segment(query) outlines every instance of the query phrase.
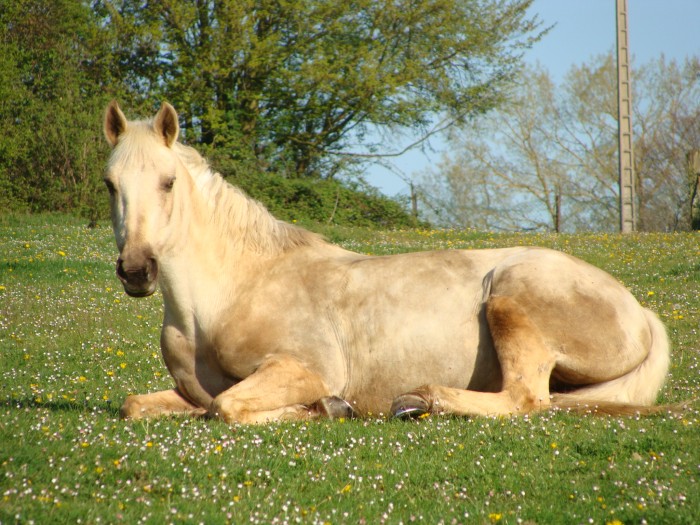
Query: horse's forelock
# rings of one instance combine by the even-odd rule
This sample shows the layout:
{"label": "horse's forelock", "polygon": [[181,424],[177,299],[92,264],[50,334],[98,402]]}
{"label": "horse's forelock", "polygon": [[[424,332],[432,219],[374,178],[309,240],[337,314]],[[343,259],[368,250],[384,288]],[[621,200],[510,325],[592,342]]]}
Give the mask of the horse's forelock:
{"label": "horse's forelock", "polygon": [[158,144],[158,139],[154,131],[150,121],[129,121],[127,130],[119,136],[119,141],[113,149],[108,162],[108,167],[112,167],[120,163],[124,164],[134,162],[141,164],[151,153],[154,142]]}

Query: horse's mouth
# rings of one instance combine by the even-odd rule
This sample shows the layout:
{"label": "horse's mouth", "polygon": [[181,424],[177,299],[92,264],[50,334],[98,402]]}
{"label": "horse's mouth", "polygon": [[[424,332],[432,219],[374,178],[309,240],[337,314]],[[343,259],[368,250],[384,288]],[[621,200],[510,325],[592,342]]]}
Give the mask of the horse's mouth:
{"label": "horse's mouth", "polygon": [[145,290],[138,290],[129,288],[127,285],[124,285],[124,289],[127,294],[131,297],[139,298],[151,296],[156,290],[156,286]]}
{"label": "horse's mouth", "polygon": [[156,260],[152,258],[147,259],[142,265],[136,266],[130,266],[124,263],[126,262],[119,257],[116,267],[116,274],[123,286],[126,293],[132,297],[146,297],[151,295],[155,292],[157,288],[158,266]]}

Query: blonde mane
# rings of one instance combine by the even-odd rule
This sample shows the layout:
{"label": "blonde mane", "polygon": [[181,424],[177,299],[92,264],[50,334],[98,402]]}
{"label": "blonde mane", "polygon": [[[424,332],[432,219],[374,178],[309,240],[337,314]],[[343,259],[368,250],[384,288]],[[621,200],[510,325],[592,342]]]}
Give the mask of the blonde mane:
{"label": "blonde mane", "polygon": [[236,239],[236,243],[255,253],[273,255],[298,247],[324,243],[323,239],[317,234],[277,219],[259,202],[249,197],[242,191],[229,183],[209,166],[208,162],[193,148],[177,142],[173,145],[173,150],[187,169],[204,200],[209,205],[210,221],[212,226],[223,235]]}

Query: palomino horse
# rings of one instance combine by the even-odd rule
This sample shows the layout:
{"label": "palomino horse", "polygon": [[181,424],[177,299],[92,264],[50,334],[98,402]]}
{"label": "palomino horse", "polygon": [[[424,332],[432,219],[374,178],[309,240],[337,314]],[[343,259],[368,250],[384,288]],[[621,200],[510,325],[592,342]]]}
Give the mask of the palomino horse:
{"label": "palomino horse", "polygon": [[165,308],[161,339],[162,355],[176,386],[171,390],[127,397],[121,411],[124,417],[136,418],[178,413],[216,416],[228,422],[254,423],[325,416],[445,413],[463,415],[519,414],[550,407],[589,403],[638,408],[652,405],[667,375],[670,348],[663,324],[608,273],[566,254],[536,247],[425,252],[388,256],[366,256],[342,249],[301,228],[276,220],[266,209],[215,174],[196,151],[178,143],[178,115],[166,102],[152,121],[128,121],[114,101],[106,109],[104,132],[113,149],[104,178],[111,196],[112,221],[119,254],[116,272],[129,296],[144,297],[161,288]]}

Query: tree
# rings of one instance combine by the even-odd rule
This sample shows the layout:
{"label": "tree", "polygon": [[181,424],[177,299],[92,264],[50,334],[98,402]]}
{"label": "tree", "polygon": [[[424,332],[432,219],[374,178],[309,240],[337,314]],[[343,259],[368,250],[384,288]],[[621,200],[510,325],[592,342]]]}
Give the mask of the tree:
{"label": "tree", "polygon": [[636,120],[635,164],[638,180],[639,216],[640,228],[644,230],[686,230],[691,228],[691,208],[697,177],[689,172],[687,155],[693,150],[700,149],[700,61],[698,57],[689,58],[681,64],[661,57],[641,68],[637,83],[639,92],[645,94],[636,105]]}
{"label": "tree", "polygon": [[169,99],[186,117],[183,127],[188,141],[225,151],[247,169],[252,165],[291,177],[333,177],[359,159],[346,153],[357,143],[372,151],[381,145],[368,142],[369,130],[407,128],[426,134],[437,113],[456,123],[498,105],[505,87],[512,80],[522,49],[537,39],[539,22],[525,15],[532,0],[412,0],[392,1],[356,0],[345,2],[330,0],[218,0],[143,2],[136,0],[104,0],[94,3],[106,26],[120,28],[120,47],[114,53],[139,66],[132,73],[129,85]]}
{"label": "tree", "polygon": [[99,118],[105,99],[101,88],[104,77],[99,60],[100,42],[91,10],[82,4],[66,0],[0,0],[0,127],[3,131],[0,147],[0,204],[4,209],[36,211],[40,210],[75,211],[87,216],[99,207],[95,189],[101,182],[102,146]]}
{"label": "tree", "polygon": [[555,95],[555,87],[546,71],[539,67],[523,69],[520,83],[507,104],[487,118],[478,119],[453,137],[454,150],[458,152],[453,160],[446,157],[430,179],[431,194],[441,196],[439,204],[432,203],[432,208],[446,211],[441,220],[460,227],[475,227],[481,229],[543,229],[559,231],[562,226],[562,195],[573,192],[566,161],[557,145],[558,129],[556,123],[559,117]]}
{"label": "tree", "polygon": [[[590,63],[572,67],[561,86],[555,86],[542,68],[525,68],[509,103],[454,137],[456,156],[444,160],[437,173],[428,174],[425,179],[434,203],[450,212],[443,217],[450,223],[494,229],[542,229],[555,231],[588,229],[616,230],[618,222],[617,115],[615,64],[611,53],[593,59]],[[641,230],[674,230],[690,228],[690,210],[694,180],[689,180],[686,154],[700,143],[700,84],[697,80],[700,69],[697,59],[688,60],[681,66],[662,58],[635,70],[634,116],[635,166],[638,181],[637,196]]]}

